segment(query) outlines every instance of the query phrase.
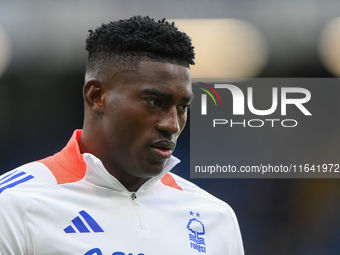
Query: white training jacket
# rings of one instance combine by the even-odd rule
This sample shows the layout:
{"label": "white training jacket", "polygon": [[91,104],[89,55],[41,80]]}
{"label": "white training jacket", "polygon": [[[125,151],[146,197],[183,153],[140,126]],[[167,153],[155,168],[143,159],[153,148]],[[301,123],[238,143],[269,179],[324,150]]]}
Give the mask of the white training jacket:
{"label": "white training jacket", "polygon": [[239,226],[234,212],[227,204],[180,177],[168,172],[180,161],[172,156],[168,161],[162,174],[149,180],[139,188],[137,192],[131,193],[114,177],[107,172],[100,160],[88,153],[80,154],[77,142],[82,130],[76,130],[66,147],[60,152],[43,160],[27,164],[0,176],[0,255],[48,255],[52,254],[59,255],[65,254],[72,255],[193,255],[201,254],[218,255],[239,255],[244,254]]}

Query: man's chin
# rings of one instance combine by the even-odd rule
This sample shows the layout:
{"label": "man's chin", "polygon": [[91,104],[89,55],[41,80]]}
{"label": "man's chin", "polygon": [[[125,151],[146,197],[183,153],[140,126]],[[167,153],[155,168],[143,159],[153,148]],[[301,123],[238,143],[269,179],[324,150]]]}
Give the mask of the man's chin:
{"label": "man's chin", "polygon": [[144,168],[142,176],[142,178],[150,178],[158,176],[162,173],[164,168],[167,161],[166,159],[165,161],[161,162],[154,163],[152,164],[148,167]]}

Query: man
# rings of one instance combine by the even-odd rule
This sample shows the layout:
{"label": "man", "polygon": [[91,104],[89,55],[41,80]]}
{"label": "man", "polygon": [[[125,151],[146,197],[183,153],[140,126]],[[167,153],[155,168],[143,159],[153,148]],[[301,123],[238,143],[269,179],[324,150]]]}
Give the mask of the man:
{"label": "man", "polygon": [[22,166],[0,177],[0,255],[39,254],[57,254],[172,255],[207,254],[226,255],[244,254],[238,223],[232,209],[226,204],[187,181],[168,172],[180,161],[171,155],[175,147],[177,139],[184,127],[187,119],[187,109],[193,97],[191,86],[189,65],[194,63],[194,54],[189,37],[164,20],[156,21],[147,17],[135,17],[103,25],[94,31],[90,31],[86,47],[89,53],[84,89],[85,114],[83,130],[76,130],[66,147],[60,152],[48,158]]}

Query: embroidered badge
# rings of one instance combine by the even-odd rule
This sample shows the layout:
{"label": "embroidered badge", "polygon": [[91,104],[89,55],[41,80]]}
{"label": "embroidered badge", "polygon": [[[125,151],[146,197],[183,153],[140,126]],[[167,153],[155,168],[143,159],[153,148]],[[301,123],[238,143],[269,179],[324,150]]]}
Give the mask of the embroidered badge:
{"label": "embroidered badge", "polygon": [[194,213],[192,210],[189,215],[194,217],[189,220],[189,221],[187,225],[187,229],[192,233],[189,233],[190,246],[194,249],[201,253],[201,252],[206,253],[205,239],[202,237],[205,233],[205,227],[203,223],[199,220],[196,218],[200,218],[200,214],[198,213]]}

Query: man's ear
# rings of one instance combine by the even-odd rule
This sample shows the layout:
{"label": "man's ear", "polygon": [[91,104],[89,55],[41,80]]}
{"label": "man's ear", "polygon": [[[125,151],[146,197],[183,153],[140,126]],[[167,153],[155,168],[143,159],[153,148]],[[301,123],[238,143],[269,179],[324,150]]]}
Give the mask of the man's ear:
{"label": "man's ear", "polygon": [[95,78],[90,78],[85,84],[83,90],[85,104],[90,110],[99,115],[104,113],[104,89],[103,85],[101,81]]}

